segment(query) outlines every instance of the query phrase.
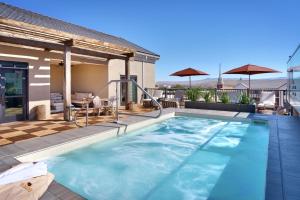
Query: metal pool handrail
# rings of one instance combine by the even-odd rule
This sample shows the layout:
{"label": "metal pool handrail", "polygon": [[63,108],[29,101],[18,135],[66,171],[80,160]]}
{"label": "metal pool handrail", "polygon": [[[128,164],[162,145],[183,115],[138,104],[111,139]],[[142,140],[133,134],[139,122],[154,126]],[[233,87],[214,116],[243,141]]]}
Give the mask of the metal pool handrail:
{"label": "metal pool handrail", "polygon": [[108,82],[107,86],[112,83],[116,83],[116,120],[118,123],[119,119],[119,113],[118,109],[119,101],[119,93],[118,88],[119,90],[118,83],[127,83],[131,82],[145,94],[158,106],[159,110],[159,112],[157,116],[154,116],[154,118],[158,118],[160,117],[162,113],[162,109],[163,109],[160,103],[154,98],[145,90],[139,85],[138,86],[137,82],[132,79],[128,79],[130,80],[112,80]]}

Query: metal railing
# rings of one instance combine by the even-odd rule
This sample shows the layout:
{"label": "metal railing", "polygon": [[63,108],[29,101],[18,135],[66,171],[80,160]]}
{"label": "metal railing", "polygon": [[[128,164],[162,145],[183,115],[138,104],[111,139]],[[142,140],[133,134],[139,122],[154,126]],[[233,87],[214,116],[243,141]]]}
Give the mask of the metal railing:
{"label": "metal railing", "polygon": [[[212,101],[215,102],[221,102],[221,95],[224,93],[230,94],[229,95],[232,103],[239,103],[239,99],[242,93],[247,94],[248,94],[251,100],[252,99],[255,103],[259,103],[261,96],[262,92],[274,92],[275,96],[275,105],[284,107],[285,104],[288,100],[288,94],[287,90],[280,90],[268,88],[254,89],[220,89],[200,88],[199,87],[200,91],[205,92],[210,91],[212,95]],[[188,89],[186,88],[146,88],[147,92],[151,94],[161,94],[161,96],[155,96],[156,98],[169,99],[175,99],[175,95],[178,90],[184,91],[185,95]],[[205,100],[200,97],[199,101],[203,101]],[[159,91],[161,92],[156,92]]]}
{"label": "metal railing", "polygon": [[[132,83],[144,93],[144,95],[148,96],[154,103],[155,104],[158,106],[159,110],[159,111],[158,115],[154,116],[154,118],[158,118],[160,117],[162,113],[162,109],[163,109],[161,105],[155,98],[139,85],[138,86],[137,82],[132,79],[128,80],[113,80],[109,81],[107,85],[111,84],[112,83],[116,83],[116,122],[120,121],[119,120],[119,113],[118,109],[119,103],[119,99],[120,95],[119,90],[119,83],[127,83],[131,82]],[[123,113],[121,114],[125,114],[127,113]]]}

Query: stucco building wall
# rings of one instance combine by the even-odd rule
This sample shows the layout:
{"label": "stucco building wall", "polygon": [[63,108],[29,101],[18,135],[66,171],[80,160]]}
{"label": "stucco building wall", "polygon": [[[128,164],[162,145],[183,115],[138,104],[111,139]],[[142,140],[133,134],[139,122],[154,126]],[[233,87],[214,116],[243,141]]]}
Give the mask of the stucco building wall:
{"label": "stucco building wall", "polygon": [[[136,61],[130,61],[130,75],[136,75],[137,77],[137,83],[144,88],[151,88],[155,87],[155,64],[145,63],[140,62]],[[121,75],[125,75],[125,62],[126,61],[114,59],[116,60],[110,60],[108,64],[108,80],[119,80]],[[113,84],[109,86],[109,96],[115,96],[115,84]],[[141,98],[142,92],[142,91],[138,89],[137,96],[138,104]]]}
{"label": "stucco building wall", "polygon": [[73,66],[71,71],[72,75],[72,81],[71,85],[72,89],[72,92],[92,92],[94,96],[98,96],[101,98],[107,98],[108,88],[104,86],[107,84],[108,78],[108,70],[107,66],[103,65],[77,65]]}
{"label": "stucco building wall", "polygon": [[28,96],[29,104],[28,102],[29,119],[33,119],[35,116],[35,110],[37,105],[46,105],[46,114],[48,118],[50,115],[50,67],[49,52],[30,49],[26,49],[15,47],[8,46],[4,44],[0,44],[0,60],[6,61],[25,62],[29,64],[28,79]]}

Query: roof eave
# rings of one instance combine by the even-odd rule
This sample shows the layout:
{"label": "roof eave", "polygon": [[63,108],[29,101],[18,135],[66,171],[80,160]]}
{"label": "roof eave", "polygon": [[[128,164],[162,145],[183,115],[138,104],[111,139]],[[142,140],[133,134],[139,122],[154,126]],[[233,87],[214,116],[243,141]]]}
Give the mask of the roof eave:
{"label": "roof eave", "polygon": [[72,34],[52,29],[34,25],[9,19],[3,18],[0,17],[0,23],[3,27],[2,28],[6,28],[8,31],[15,32],[26,35],[28,37],[39,37],[42,39],[48,39],[53,40],[57,42],[61,42],[61,43],[68,40],[72,40],[76,41],[77,45],[95,47],[100,47],[108,50],[121,52],[121,54],[125,53],[129,53],[136,52],[136,51],[137,50],[126,47],[120,46],[106,42],[104,42],[90,38],[82,36]]}

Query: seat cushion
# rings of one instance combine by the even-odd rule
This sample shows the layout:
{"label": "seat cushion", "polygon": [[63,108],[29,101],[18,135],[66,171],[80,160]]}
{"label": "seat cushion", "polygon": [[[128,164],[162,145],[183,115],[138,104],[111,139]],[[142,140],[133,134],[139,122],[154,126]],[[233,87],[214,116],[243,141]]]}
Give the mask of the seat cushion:
{"label": "seat cushion", "polygon": [[82,93],[76,92],[75,95],[75,99],[77,100],[81,100],[85,98],[92,98],[92,93]]}
{"label": "seat cushion", "polygon": [[75,99],[71,101],[73,104],[84,104],[84,101]]}
{"label": "seat cushion", "polygon": [[260,103],[256,106],[260,108],[266,106],[262,103]]}
{"label": "seat cushion", "polygon": [[275,107],[275,105],[274,104],[266,103],[265,106],[265,108],[274,109]]}

